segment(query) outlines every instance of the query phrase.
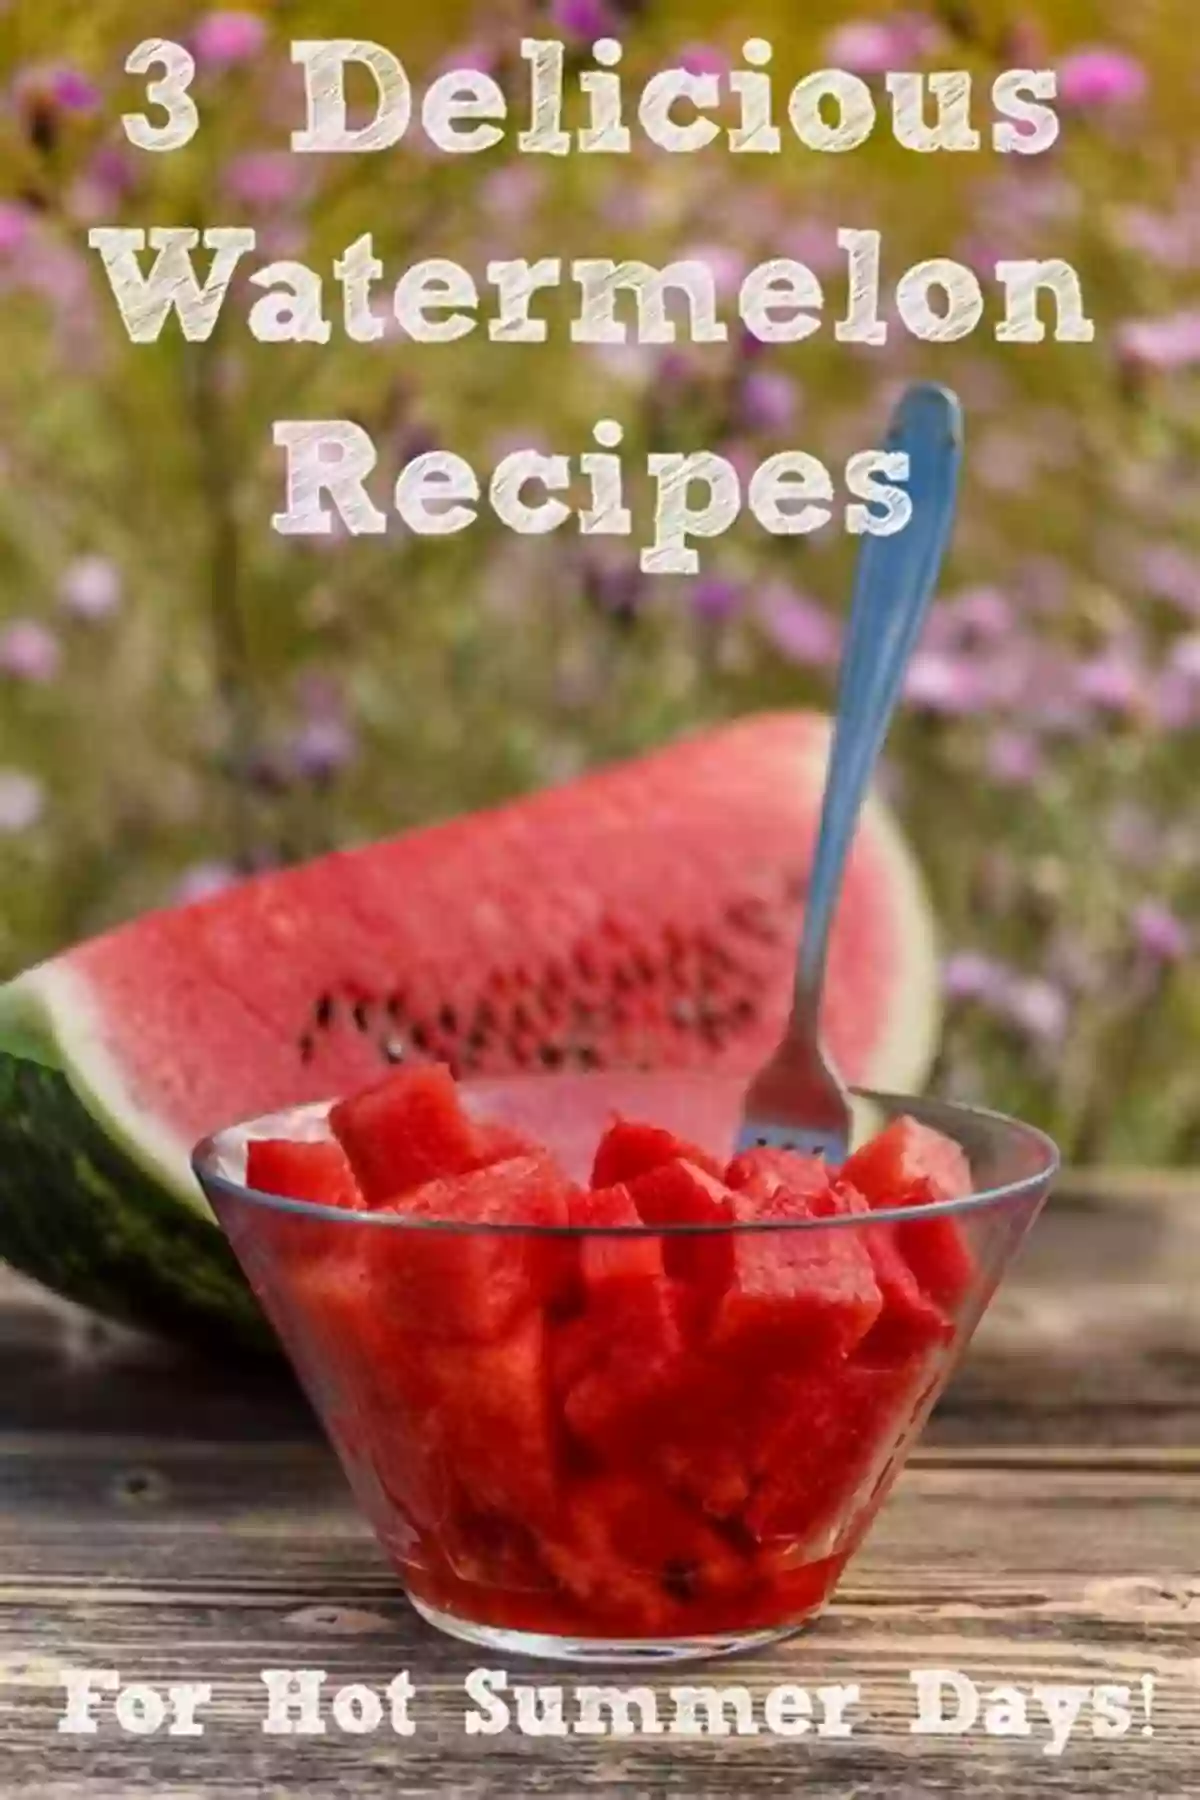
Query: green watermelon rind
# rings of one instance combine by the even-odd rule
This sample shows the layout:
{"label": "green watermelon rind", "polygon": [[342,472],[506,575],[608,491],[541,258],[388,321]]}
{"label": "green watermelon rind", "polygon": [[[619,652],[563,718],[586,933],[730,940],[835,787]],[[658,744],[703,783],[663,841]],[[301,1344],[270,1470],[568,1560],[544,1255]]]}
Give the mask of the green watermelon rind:
{"label": "green watermelon rind", "polygon": [[207,1209],[197,1184],[191,1194],[175,1169],[169,1171],[156,1159],[131,1153],[129,1131],[100,1103],[86,1104],[61,1068],[50,1018],[20,982],[0,991],[0,1154],[4,1252],[13,1267],[67,1298],[116,1320],[231,1351],[272,1352],[275,1342],[228,1244]]}

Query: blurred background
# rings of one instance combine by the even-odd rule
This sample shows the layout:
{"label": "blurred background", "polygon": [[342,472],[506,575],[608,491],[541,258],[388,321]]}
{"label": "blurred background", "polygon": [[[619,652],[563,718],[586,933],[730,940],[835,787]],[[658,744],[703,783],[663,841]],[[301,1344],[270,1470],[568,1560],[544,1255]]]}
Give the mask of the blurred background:
{"label": "blurred background", "polygon": [[[985,96],[1001,67],[1059,67],[1064,135],[1047,157],[913,157],[885,136],[846,158],[693,156],[437,158],[413,137],[381,157],[296,158],[286,148],[301,114],[288,40],[332,34],[328,6],[279,4],[216,12],[163,0],[152,28],[194,47],[204,129],[185,153],[147,157],[125,144],[119,115],[146,102],[121,65],[148,28],[142,0],[9,0],[0,24],[0,978],[138,910],[212,892],[252,872],[543,786],[708,721],[779,704],[829,707],[853,547],[835,527],[807,541],[769,539],[750,519],[708,548],[700,578],[669,583],[568,537],[521,540],[491,521],[453,539],[280,540],[268,526],[283,494],[274,419],[352,417],[372,433],[385,468],[439,444],[484,467],[522,443],[577,453],[600,415],[621,419],[631,464],[650,450],[713,448],[750,468],[776,448],[805,447],[833,467],[876,441],[899,383],[926,375],[955,385],[969,410],[969,474],[955,554],[888,758],[886,788],[927,870],[943,932],[950,1010],[937,1087],[1026,1114],[1055,1133],[1074,1162],[1186,1163],[1200,1158],[1200,976],[1191,953],[1200,897],[1200,541],[1197,530],[1200,202],[1189,0],[1135,6],[1066,0],[929,0],[925,7],[534,0],[480,6],[338,5],[336,31],[389,44],[415,76],[472,62],[519,86],[521,35],[622,38],[629,80],[671,62],[726,67],[749,34],[773,39],[779,82],[812,68],[971,67]],[[989,331],[940,349],[895,333],[887,349],[845,350],[827,330],[789,351],[742,345],[664,350],[494,347],[481,335],[452,346],[256,346],[238,300],[210,345],[131,347],[85,232],[93,224],[255,224],[263,251],[322,267],[365,229],[389,271],[443,253],[479,273],[493,256],[709,256],[723,283],[772,254],[808,261],[843,296],[838,226],[881,227],[891,282],[921,258],[1062,255],[1076,263],[1099,334],[1092,348],[996,346]]]}

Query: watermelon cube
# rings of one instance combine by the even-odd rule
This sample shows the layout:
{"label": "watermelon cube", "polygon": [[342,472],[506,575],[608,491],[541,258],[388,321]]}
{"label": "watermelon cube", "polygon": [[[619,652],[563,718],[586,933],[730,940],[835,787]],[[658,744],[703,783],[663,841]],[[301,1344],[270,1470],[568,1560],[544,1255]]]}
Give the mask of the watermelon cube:
{"label": "watermelon cube", "polygon": [[[629,1190],[639,1215],[647,1225],[728,1227],[733,1218],[733,1196],[723,1182],[689,1160],[675,1159],[631,1181]],[[732,1234],[725,1229],[702,1233],[666,1236],[662,1241],[667,1272],[691,1290],[699,1323],[703,1325],[732,1281],[734,1262]]]}
{"label": "watermelon cube", "polygon": [[792,1394],[783,1429],[776,1432],[751,1500],[743,1515],[746,1528],[759,1540],[784,1538],[800,1547],[806,1556],[822,1556],[835,1550],[860,1509],[876,1496],[884,1472],[893,1465],[894,1455],[928,1389],[929,1359],[919,1354],[892,1366],[876,1368],[855,1357],[830,1371],[816,1373]]}
{"label": "watermelon cube", "polygon": [[555,1350],[554,1381],[562,1395],[563,1417],[575,1437],[592,1450],[608,1458],[629,1460],[640,1455],[646,1443],[656,1438],[675,1383],[684,1366],[684,1332],[673,1284],[662,1278],[619,1284],[592,1298],[586,1313],[562,1327]]}
{"label": "watermelon cube", "polygon": [[[915,1208],[968,1196],[973,1188],[970,1166],[960,1147],[938,1133],[907,1117],[894,1122],[850,1158],[841,1173],[876,1209]],[[894,1227],[896,1246],[922,1290],[934,1304],[953,1313],[962,1305],[976,1283],[976,1260],[960,1221],[952,1217],[916,1219]]]}
{"label": "watermelon cube", "polygon": [[433,1342],[424,1336],[396,1340],[395,1380],[424,1433],[436,1444],[444,1477],[460,1495],[469,1515],[496,1515],[523,1525],[553,1516],[558,1498],[557,1453],[547,1385],[544,1323],[539,1313],[529,1311],[507,1333],[484,1344]]}
{"label": "watermelon cube", "polygon": [[576,1483],[566,1498],[564,1528],[542,1539],[542,1557],[565,1589],[601,1617],[607,1618],[615,1632],[639,1635],[676,1626],[687,1611],[738,1592],[753,1579],[753,1565],[715,1529],[666,1492],[632,1476],[606,1474]]}
{"label": "watermelon cube", "polygon": [[[548,1300],[558,1273],[551,1240],[538,1237],[537,1228],[566,1226],[570,1186],[555,1163],[546,1157],[533,1157],[430,1182],[397,1198],[387,1209],[403,1217],[401,1226],[372,1228],[368,1247],[379,1304],[400,1331],[485,1342],[498,1339],[513,1327],[519,1314]],[[525,1225],[530,1231],[493,1229]]]}
{"label": "watermelon cube", "polygon": [[579,1440],[602,1453],[623,1454],[633,1451],[643,1431],[652,1428],[653,1411],[680,1369],[684,1343],[676,1285],[667,1277],[661,1238],[641,1232],[641,1220],[628,1190],[620,1186],[572,1197],[570,1207],[572,1223],[584,1227],[637,1227],[642,1235],[628,1237],[587,1235],[581,1239],[582,1310],[553,1333],[553,1384],[561,1399],[565,1421]]}
{"label": "watermelon cube", "polygon": [[[863,1224],[860,1235],[868,1251],[882,1300],[880,1315],[858,1348],[859,1358],[877,1364],[903,1361],[916,1351],[949,1341],[953,1334],[953,1321],[924,1293],[896,1241],[895,1228],[888,1224]],[[869,1202],[848,1182],[839,1175],[830,1188],[831,1209],[870,1219]]]}
{"label": "watermelon cube", "polygon": [[877,1320],[883,1302],[862,1233],[850,1226],[791,1230],[796,1221],[825,1217],[832,1210],[828,1174],[819,1193],[795,1191],[780,1185],[769,1191],[777,1178],[771,1171],[757,1171],[751,1185],[733,1194],[734,1219],[745,1223],[780,1228],[733,1233],[734,1272],[730,1286],[719,1305],[713,1326],[712,1345],[746,1369],[770,1370],[811,1364],[848,1354]]}
{"label": "watermelon cube", "polygon": [[722,1172],[720,1164],[703,1150],[678,1138],[671,1132],[661,1127],[618,1118],[608,1128],[596,1151],[591,1180],[594,1189],[628,1183],[669,1163],[684,1160],[718,1178]]}
{"label": "watermelon cube", "polygon": [[843,1175],[877,1208],[906,1204],[904,1194],[923,1183],[928,1184],[929,1198],[942,1202],[969,1196],[973,1184],[969,1163],[960,1145],[909,1117],[896,1119],[859,1150],[844,1164]]}
{"label": "watermelon cube", "polygon": [[294,1140],[257,1139],[248,1143],[245,1177],[246,1185],[257,1192],[333,1207],[343,1207],[350,1210],[361,1209],[364,1203],[345,1153],[336,1142],[302,1142]]}
{"label": "watermelon cube", "polygon": [[730,1188],[766,1200],[783,1191],[794,1197],[797,1215],[819,1216],[830,1208],[830,1172],[827,1164],[820,1159],[803,1156],[796,1152],[767,1147],[759,1147],[736,1156],[729,1165],[725,1179]]}
{"label": "watermelon cube", "polygon": [[331,1129],[345,1150],[369,1206],[379,1206],[432,1180],[464,1174],[480,1166],[481,1155],[474,1124],[461,1107],[451,1071],[440,1065],[417,1065],[401,1069],[381,1083],[333,1107],[330,1116]]}
{"label": "watermelon cube", "polygon": [[[643,1234],[643,1220],[629,1190],[621,1185],[574,1194],[569,1203],[570,1224],[585,1234],[579,1239],[580,1267],[588,1299],[595,1298],[598,1290],[616,1282],[660,1282],[665,1274],[662,1239]],[[621,1236],[592,1235],[607,1228],[635,1229],[639,1235]]]}

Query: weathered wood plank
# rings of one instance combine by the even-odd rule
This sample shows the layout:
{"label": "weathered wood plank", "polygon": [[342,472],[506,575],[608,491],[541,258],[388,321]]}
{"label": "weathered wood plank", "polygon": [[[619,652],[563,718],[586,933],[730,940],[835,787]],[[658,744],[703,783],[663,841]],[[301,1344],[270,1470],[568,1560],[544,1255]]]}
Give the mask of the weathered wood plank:
{"label": "weathered wood plank", "polygon": [[[815,1633],[742,1662],[648,1680],[666,1710],[672,1682],[743,1683],[758,1699],[776,1683],[860,1683],[855,1735],[845,1742],[759,1737],[717,1740],[468,1738],[463,1678],[486,1657],[427,1632],[406,1606],[366,1531],[346,1503],[339,1474],[318,1446],[209,1446],[91,1438],[0,1442],[0,1753],[40,1795],[312,1795],[336,1785],[361,1796],[414,1795],[741,1794],[898,1795],[947,1792],[1183,1795],[1195,1792],[1200,1730],[1200,1580],[1196,1524],[1200,1456],[1144,1453],[1106,1469],[1102,1455],[1025,1452],[926,1455],[907,1475],[831,1613]],[[1087,1728],[1054,1760],[1038,1740],[914,1736],[911,1670],[938,1666],[959,1669],[979,1683],[1054,1681],[1137,1683],[1154,1675],[1153,1735],[1096,1741]],[[362,1681],[379,1688],[406,1667],[417,1688],[417,1736],[267,1740],[261,1732],[265,1667],[325,1668],[333,1685]],[[203,1740],[121,1737],[110,1724],[88,1742],[57,1737],[62,1664],[119,1667],[128,1680],[211,1680],[216,1694]],[[574,1685],[572,1672],[516,1667],[511,1679]],[[590,1678],[644,1684],[645,1673]]]}

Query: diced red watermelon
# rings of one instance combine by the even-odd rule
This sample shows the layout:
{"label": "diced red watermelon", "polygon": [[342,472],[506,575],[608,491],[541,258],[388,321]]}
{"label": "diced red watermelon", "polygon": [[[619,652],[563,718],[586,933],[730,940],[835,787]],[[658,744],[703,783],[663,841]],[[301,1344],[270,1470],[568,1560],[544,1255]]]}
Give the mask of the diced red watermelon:
{"label": "diced red watermelon", "polygon": [[803,1156],[796,1152],[767,1147],[758,1147],[736,1156],[729,1165],[726,1175],[727,1186],[763,1200],[769,1199],[782,1190],[794,1198],[798,1212],[805,1216],[821,1216],[828,1210],[831,1180],[828,1165],[820,1159]]}
{"label": "diced red watermelon", "polygon": [[248,1142],[245,1178],[247,1187],[257,1192],[333,1207],[360,1209],[364,1203],[347,1158],[338,1144],[330,1141],[302,1142],[294,1140],[259,1139]]}
{"label": "diced red watermelon", "polygon": [[[629,1190],[640,1218],[649,1226],[728,1226],[733,1218],[733,1197],[723,1182],[689,1160],[675,1159],[633,1180]],[[729,1286],[734,1269],[734,1248],[728,1230],[665,1236],[662,1241],[667,1272],[692,1289],[700,1318],[707,1318]]]}
{"label": "diced red watermelon", "polygon": [[[557,1277],[553,1239],[539,1238],[537,1228],[566,1226],[570,1186],[555,1163],[546,1157],[532,1157],[430,1182],[397,1198],[388,1209],[402,1215],[406,1223],[393,1229],[380,1228],[372,1246],[378,1303],[401,1331],[490,1342],[508,1331],[522,1310],[546,1302]],[[489,1228],[521,1225],[536,1228],[527,1232]]]}
{"label": "diced red watermelon", "polygon": [[848,1523],[855,1506],[867,1501],[924,1392],[929,1358],[918,1355],[898,1364],[878,1369],[853,1357],[833,1371],[819,1372],[793,1393],[753,1496],[743,1515],[746,1526],[757,1539],[783,1538],[802,1547],[805,1555],[821,1556],[836,1548],[833,1540]]}
{"label": "diced red watermelon", "polygon": [[[970,1167],[960,1146],[911,1118],[898,1119],[853,1155],[841,1173],[876,1209],[915,1208],[968,1196],[973,1189]],[[936,1305],[955,1313],[976,1284],[976,1262],[961,1222],[953,1217],[916,1219],[895,1227],[895,1242],[921,1288]]]}
{"label": "diced red watermelon", "polygon": [[973,1186],[970,1165],[961,1147],[946,1136],[908,1116],[893,1121],[852,1156],[844,1166],[843,1175],[877,1208],[905,1204],[907,1192],[925,1182],[929,1186],[931,1199],[942,1202],[969,1196]]}
{"label": "diced red watermelon", "polygon": [[828,1175],[819,1198],[780,1186],[766,1193],[776,1178],[769,1172],[754,1176],[754,1186],[733,1194],[734,1219],[747,1224],[778,1225],[779,1229],[733,1233],[734,1278],[717,1311],[712,1343],[748,1371],[775,1369],[800,1362],[809,1365],[847,1354],[874,1324],[883,1303],[862,1234],[848,1227],[797,1229],[796,1221],[823,1217],[828,1205]]}
{"label": "diced red watermelon", "polygon": [[621,1236],[585,1235],[580,1239],[580,1260],[582,1277],[589,1300],[594,1299],[596,1290],[614,1282],[661,1281],[665,1272],[661,1239],[641,1234],[642,1219],[628,1189],[620,1185],[574,1194],[569,1204],[570,1224],[589,1234],[609,1228],[638,1228],[639,1235]]}
{"label": "diced red watermelon", "polygon": [[430,1064],[403,1068],[381,1083],[333,1107],[329,1125],[346,1152],[368,1204],[376,1207],[432,1180],[464,1174],[480,1166],[481,1158],[475,1127],[460,1105],[457,1087],[448,1067]]}
{"label": "diced red watermelon", "polygon": [[502,1122],[478,1120],[474,1125],[474,1137],[476,1166],[485,1167],[505,1161],[543,1154],[542,1148],[529,1136]]}
{"label": "diced red watermelon", "polygon": [[562,1400],[564,1417],[576,1436],[590,1447],[621,1455],[633,1451],[654,1410],[678,1372],[684,1346],[677,1287],[666,1276],[661,1238],[642,1233],[640,1217],[627,1189],[620,1186],[572,1197],[571,1223],[584,1227],[638,1227],[639,1236],[585,1236],[580,1250],[583,1310],[553,1332],[552,1381]]}
{"label": "diced red watermelon", "polygon": [[543,1540],[543,1557],[565,1588],[599,1614],[621,1619],[640,1633],[666,1627],[691,1605],[700,1605],[736,1591],[750,1580],[753,1566],[717,1531],[667,1494],[648,1492],[645,1482],[633,1476],[606,1475],[577,1483],[567,1502],[564,1529]]}
{"label": "diced red watermelon", "polygon": [[[866,1361],[877,1364],[903,1361],[915,1352],[953,1337],[953,1323],[922,1289],[896,1241],[896,1228],[890,1224],[864,1225],[860,1233],[869,1253],[882,1299],[880,1316],[860,1345],[858,1354]],[[849,1182],[839,1178],[833,1189],[840,1210],[868,1217],[871,1210],[867,1201]]]}
{"label": "diced red watermelon", "polygon": [[547,1384],[544,1323],[539,1312],[527,1312],[506,1335],[481,1343],[435,1343],[422,1336],[397,1341],[395,1373],[414,1414],[438,1445],[443,1464],[471,1508],[480,1515],[496,1514],[522,1525],[553,1516],[558,1492],[557,1452]]}
{"label": "diced red watermelon", "polygon": [[714,1176],[721,1177],[722,1171],[720,1163],[697,1146],[686,1142],[664,1128],[619,1118],[608,1128],[597,1149],[590,1183],[595,1189],[629,1183],[672,1162],[684,1160]]}

